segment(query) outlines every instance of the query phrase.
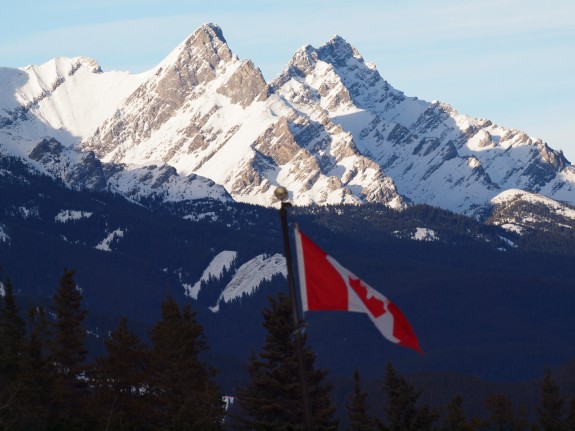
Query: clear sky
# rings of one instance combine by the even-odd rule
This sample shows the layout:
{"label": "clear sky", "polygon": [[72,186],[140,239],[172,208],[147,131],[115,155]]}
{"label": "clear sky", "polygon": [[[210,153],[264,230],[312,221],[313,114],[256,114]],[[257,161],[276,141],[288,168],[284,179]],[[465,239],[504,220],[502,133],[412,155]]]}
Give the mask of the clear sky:
{"label": "clear sky", "polygon": [[356,47],[366,60],[375,64],[384,79],[407,95],[430,101],[437,100],[449,103],[462,113],[491,120],[496,124],[522,130],[530,135],[541,138],[554,148],[563,150],[570,161],[575,161],[575,0],[305,0],[242,0],[197,1],[193,0],[20,0],[4,5],[0,19],[0,67],[18,67],[41,63],[58,56],[86,56],[96,59],[104,70],[144,71],[153,67],[201,24],[211,22],[220,25],[232,51],[242,59],[251,59],[262,71],[267,80],[273,79],[300,46],[308,44],[318,47],[337,33]]}

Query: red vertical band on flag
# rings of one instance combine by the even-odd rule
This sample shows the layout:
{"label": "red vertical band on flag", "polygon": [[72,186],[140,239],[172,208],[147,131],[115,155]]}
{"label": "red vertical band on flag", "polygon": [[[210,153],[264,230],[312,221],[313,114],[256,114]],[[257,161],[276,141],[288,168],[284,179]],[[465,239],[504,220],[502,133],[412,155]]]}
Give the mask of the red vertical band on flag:
{"label": "red vertical band on flag", "polygon": [[348,293],[346,284],[339,272],[326,260],[327,254],[316,245],[309,238],[296,228],[295,233],[298,266],[300,286],[302,293],[302,307],[304,311],[325,310],[348,310]]}

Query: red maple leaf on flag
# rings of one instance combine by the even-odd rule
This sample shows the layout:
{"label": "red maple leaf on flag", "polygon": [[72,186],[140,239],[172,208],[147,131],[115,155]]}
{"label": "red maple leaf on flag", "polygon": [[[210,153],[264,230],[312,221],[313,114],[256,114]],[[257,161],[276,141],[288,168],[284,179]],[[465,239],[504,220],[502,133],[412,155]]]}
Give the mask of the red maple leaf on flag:
{"label": "red maple leaf on flag", "polygon": [[374,296],[368,297],[368,288],[364,285],[360,279],[355,279],[349,276],[349,281],[350,285],[372,315],[375,319],[386,313],[385,305],[382,300]]}

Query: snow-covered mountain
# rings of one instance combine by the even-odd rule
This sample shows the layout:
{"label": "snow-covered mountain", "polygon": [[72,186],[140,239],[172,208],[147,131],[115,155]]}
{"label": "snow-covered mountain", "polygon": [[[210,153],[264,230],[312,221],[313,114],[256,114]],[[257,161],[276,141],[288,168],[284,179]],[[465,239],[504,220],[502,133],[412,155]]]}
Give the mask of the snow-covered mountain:
{"label": "snow-covered mountain", "polygon": [[124,72],[103,72],[94,60],[80,57],[72,59],[58,58],[39,66],[29,66],[22,69],[0,68],[0,152],[18,156],[32,161],[39,170],[49,173],[75,188],[104,189],[116,191],[131,198],[148,197],[160,197],[167,201],[173,201],[209,197],[229,201],[229,196],[225,190],[207,179],[196,175],[180,176],[173,167],[166,165],[152,165],[131,169],[119,164],[102,163],[92,152],[81,151],[79,145],[83,137],[88,136],[107,118],[115,114],[118,107],[147,77],[147,73],[134,75]]}
{"label": "snow-covered mountain", "polygon": [[312,204],[379,202],[400,209],[412,203],[425,203],[467,214],[483,214],[493,198],[509,189],[519,189],[575,204],[575,170],[564,157],[541,140],[487,121],[460,114],[445,103],[427,102],[406,96],[392,86],[348,43],[338,35],[319,48],[301,47],[273,82],[268,85],[256,65],[233,55],[219,26],[207,23],[182,42],[153,70],[137,75],[121,72],[103,72],[96,62],[87,58],[55,59],[45,64],[18,69],[0,69],[0,151],[24,157],[39,170],[47,172],[74,188],[110,189],[139,202],[150,197],[172,202],[204,198],[239,201],[268,206],[274,204],[273,190],[279,183],[287,187],[295,204]]}
{"label": "snow-covered mountain", "polygon": [[232,54],[219,28],[213,24],[202,27],[176,48],[149,76],[112,117],[82,142],[82,149],[94,151],[103,161],[139,165],[153,163],[168,163],[184,174],[197,173],[222,185],[238,201],[269,205],[274,201],[273,190],[279,184],[285,184],[293,193],[293,199],[297,204],[322,203],[358,203],[362,201],[384,201],[397,208],[404,205],[391,180],[384,176],[379,166],[359,153],[352,143],[352,136],[330,122],[318,123],[299,113],[270,91],[261,73],[251,61],[242,61]]}
{"label": "snow-covered mountain", "polygon": [[318,49],[308,46],[299,49],[285,68],[271,85],[275,92],[285,98],[291,106],[318,121],[327,117],[353,136],[353,141],[361,153],[378,164],[395,182],[398,192],[416,203],[425,203],[464,213],[472,213],[503,191],[510,188],[519,188],[575,204],[575,170],[560,152],[554,151],[539,139],[530,137],[522,132],[498,126],[487,120],[473,118],[459,113],[445,103],[427,102],[405,95],[391,87],[379,74],[374,65],[366,63],[357,50],[340,37],[336,36]]}

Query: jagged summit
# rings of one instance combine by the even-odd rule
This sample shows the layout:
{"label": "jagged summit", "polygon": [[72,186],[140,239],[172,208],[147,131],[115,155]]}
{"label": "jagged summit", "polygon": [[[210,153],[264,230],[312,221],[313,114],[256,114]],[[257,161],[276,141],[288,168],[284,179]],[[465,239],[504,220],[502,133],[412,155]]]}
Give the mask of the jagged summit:
{"label": "jagged summit", "polygon": [[195,72],[190,75],[193,81],[210,75],[209,69],[217,68],[221,62],[226,62],[237,60],[229,48],[220,27],[214,24],[204,24],[177,46],[155,69],[156,74],[162,73],[162,71],[171,68],[175,68],[178,70],[196,68]]}
{"label": "jagged summit", "polygon": [[193,45],[198,40],[208,41],[209,40],[217,44],[227,44],[227,42],[222,31],[221,27],[214,23],[205,23],[192,32],[189,36],[180,43],[176,49],[183,45]]}
{"label": "jagged summit", "polygon": [[203,25],[194,32],[184,43],[184,44],[188,43],[197,48],[202,47],[209,47],[217,50],[222,44],[227,46],[227,42],[220,27],[217,24],[209,23]]}
{"label": "jagged summit", "polygon": [[222,43],[227,43],[227,42],[223,34],[223,32],[220,26],[215,23],[205,23],[196,30],[196,33],[201,32],[209,33],[213,33]]}
{"label": "jagged summit", "polygon": [[355,58],[363,62],[363,58],[357,49],[350,44],[342,37],[338,35],[335,35],[317,50],[320,58],[327,62],[338,65],[345,66],[350,58]]}

